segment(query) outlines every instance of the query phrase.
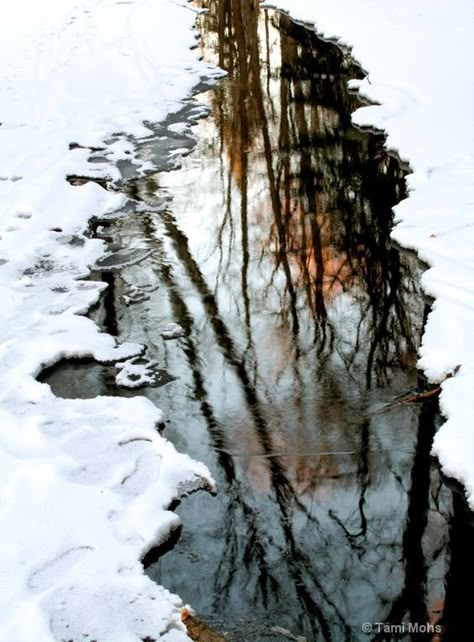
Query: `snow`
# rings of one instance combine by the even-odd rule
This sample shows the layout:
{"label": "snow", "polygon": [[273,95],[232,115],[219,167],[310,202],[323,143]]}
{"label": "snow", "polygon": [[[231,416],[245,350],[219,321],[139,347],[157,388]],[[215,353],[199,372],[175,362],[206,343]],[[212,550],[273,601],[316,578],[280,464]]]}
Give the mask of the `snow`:
{"label": "snow", "polygon": [[[140,560],[151,547],[163,541],[179,520],[168,508],[173,499],[200,486],[214,485],[206,467],[179,453],[156,431],[162,415],[152,403],[142,397],[69,400],[56,398],[48,386],[35,380],[41,369],[67,357],[91,357],[102,362],[126,361],[118,374],[137,369],[143,379],[154,378],[153,364],[137,360],[145,348],[132,344],[120,345],[83,315],[99,298],[106,284],[87,280],[92,264],[106,260],[103,243],[83,235],[88,218],[118,211],[126,199],[120,192],[107,191],[94,182],[74,186],[65,180],[67,176],[101,176],[111,183],[121,177],[114,163],[123,158],[136,162],[134,139],[151,133],[142,123],[161,121],[170,111],[177,111],[201,76],[213,73],[193,54],[195,13],[183,1],[43,0],[1,0],[0,47],[0,368],[0,582],[0,640],[7,642],[49,642],[53,640],[93,640],[121,642],[161,639],[169,642],[189,639],[179,617],[180,599],[146,578]],[[143,250],[120,258],[124,265],[143,258]],[[91,165],[87,160],[96,153],[102,160]]]}
{"label": "snow", "polygon": [[474,245],[474,92],[472,84],[474,5],[471,0],[454,0],[448,3],[443,0],[401,0],[394,2],[375,0],[277,0],[264,4],[287,11],[294,19],[311,24],[322,36],[352,49],[352,54],[369,75],[363,80],[350,83],[376,104],[357,110],[353,117],[355,124],[380,128],[387,132],[387,147],[398,152],[401,158],[409,161],[412,174],[408,177],[409,197],[395,208],[396,224],[392,237],[405,247],[413,248],[429,266],[422,279],[425,292],[434,298],[421,346],[419,364],[431,382],[443,382],[440,405],[446,420],[434,438],[433,454],[437,455],[445,472],[464,483],[470,504],[474,509],[474,416],[472,398],[474,387],[474,257],[472,249]]}
{"label": "snow", "polygon": [[161,336],[166,340],[171,340],[183,337],[185,334],[184,328],[180,325],[176,323],[169,323],[163,328],[161,332]]}

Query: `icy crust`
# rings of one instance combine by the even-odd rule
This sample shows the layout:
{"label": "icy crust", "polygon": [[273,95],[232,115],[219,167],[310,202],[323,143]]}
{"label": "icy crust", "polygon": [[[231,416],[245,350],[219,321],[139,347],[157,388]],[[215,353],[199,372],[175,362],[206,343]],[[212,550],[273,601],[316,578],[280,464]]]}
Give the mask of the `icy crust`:
{"label": "icy crust", "polygon": [[[103,398],[72,401],[58,400],[46,392],[20,414],[2,410],[2,512],[0,521],[2,534],[2,640],[74,640],[94,639],[102,641],[152,639],[187,640],[179,620],[179,599],[148,580],[139,561],[152,545],[162,542],[177,525],[178,517],[165,509],[190,478],[207,478],[207,469],[175,451],[154,429],[161,413],[143,399],[128,400]],[[17,443],[11,430],[22,431],[22,442]]]}
{"label": "icy crust", "polygon": [[[92,259],[101,246],[83,237],[82,247],[49,243],[40,247],[32,263],[36,266],[31,276],[14,270],[18,263],[12,259],[0,268],[2,307],[0,313],[0,478],[1,498],[0,519],[1,547],[0,576],[3,589],[0,599],[1,620],[0,639],[5,641],[94,640],[187,640],[179,615],[180,600],[146,578],[139,560],[152,546],[162,542],[177,525],[178,517],[165,509],[187,488],[212,484],[206,467],[176,452],[173,446],[158,434],[156,428],[162,419],[160,411],[145,398],[124,399],[103,397],[87,400],[56,399],[48,386],[35,380],[40,369],[65,357],[91,356],[99,361],[116,361],[140,355],[144,347],[134,344],[117,345],[113,337],[101,332],[91,320],[79,315],[98,299],[104,285],[76,278],[87,273],[83,261]],[[46,254],[51,262],[43,271],[38,266]]]}
{"label": "icy crust", "polygon": [[448,3],[443,0],[401,0],[395,3],[376,0],[276,0],[265,4],[279,7],[296,19],[312,24],[322,36],[351,47],[353,56],[369,74],[365,80],[351,82],[363,94],[379,104],[359,109],[352,118],[356,124],[384,129],[388,136],[387,146],[409,161],[413,172],[408,178],[410,197],[395,208],[396,222],[392,237],[406,247],[413,248],[430,267],[423,275],[424,290],[435,299],[422,341],[419,364],[431,381],[441,382],[460,365],[455,376],[444,381],[440,401],[446,421],[435,436],[433,451],[439,458],[445,472],[464,483],[470,504],[474,509],[474,406],[472,402],[474,387],[474,168],[474,94],[472,87],[474,43],[472,36],[474,21],[474,5],[471,0],[454,0]]}
{"label": "icy crust", "polygon": [[[183,641],[188,639],[179,617],[180,600],[145,577],[140,560],[147,550],[167,537],[179,519],[166,509],[179,494],[213,482],[206,467],[177,452],[155,429],[162,416],[152,403],[141,397],[126,399],[102,397],[86,400],[61,400],[35,378],[42,369],[65,357],[90,357],[103,362],[129,361],[144,351],[142,345],[120,345],[83,315],[99,298],[106,285],[87,280],[89,269],[104,253],[103,243],[82,234],[89,218],[115,212],[125,203],[123,195],[107,191],[94,182],[73,186],[65,180],[70,175],[120,178],[115,163],[124,158],[135,162],[133,138],[150,134],[143,121],[161,121],[167,113],[177,109],[201,76],[212,73],[192,53],[194,13],[182,3],[165,0],[132,0],[124,4],[109,0],[18,0],[3,7],[0,29],[0,343],[0,640],[5,642],[98,641],[123,642],[143,640]],[[94,148],[99,148],[101,162],[88,163]]]}

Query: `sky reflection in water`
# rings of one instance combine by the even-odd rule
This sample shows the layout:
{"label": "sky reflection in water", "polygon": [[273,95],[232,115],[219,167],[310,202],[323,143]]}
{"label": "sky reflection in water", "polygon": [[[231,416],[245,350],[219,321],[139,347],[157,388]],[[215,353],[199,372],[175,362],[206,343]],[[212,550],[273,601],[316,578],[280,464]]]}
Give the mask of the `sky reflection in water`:
{"label": "sky reflection in water", "polygon": [[[400,405],[379,413],[395,397],[417,386],[416,357],[426,306],[420,291],[418,261],[390,245],[391,207],[405,196],[404,174],[396,160],[384,151],[384,137],[353,129],[350,115],[362,102],[347,90],[347,81],[362,74],[349,55],[283,16],[254,9],[251,2],[224,0],[205,3],[211,11],[200,20],[202,56],[230,72],[216,88],[200,97],[212,113],[196,127],[197,145],[178,171],[157,175],[153,182],[174,198],[158,213],[152,203],[144,215],[118,220],[114,231],[125,247],[139,240],[154,251],[147,259],[112,276],[111,287],[118,337],[148,344],[150,357],[178,379],[165,386],[144,391],[170,418],[165,434],[181,450],[207,463],[220,488],[216,498],[199,492],[178,507],[185,527],[173,550],[148,568],[149,575],[190,602],[202,617],[240,640],[282,640],[269,629],[276,624],[310,640],[367,640],[360,627],[363,622],[444,622],[455,639],[454,623],[462,628],[463,599],[459,587],[466,550],[467,520],[462,499],[444,484],[429,454],[438,413],[434,402],[417,407]],[[169,320],[182,324],[185,337],[163,343],[159,331]],[[124,296],[141,283],[147,296],[123,306]],[[159,143],[150,141],[141,152],[153,156]],[[456,553],[449,553],[452,540],[458,541]]]}

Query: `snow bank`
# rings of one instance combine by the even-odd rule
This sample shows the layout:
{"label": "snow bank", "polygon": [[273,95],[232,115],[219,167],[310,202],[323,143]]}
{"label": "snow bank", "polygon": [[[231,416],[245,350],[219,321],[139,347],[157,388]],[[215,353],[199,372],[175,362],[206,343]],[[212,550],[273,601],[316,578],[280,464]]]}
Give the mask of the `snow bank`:
{"label": "snow bank", "polygon": [[[179,616],[180,599],[152,583],[144,574],[139,559],[175,527],[178,517],[165,509],[181,493],[212,481],[206,467],[180,454],[155,430],[161,414],[146,398],[61,400],[35,378],[42,368],[64,357],[91,356],[102,362],[130,358],[143,351],[140,345],[119,345],[82,315],[98,299],[105,285],[86,280],[88,269],[103,253],[102,243],[82,235],[88,218],[121,208],[124,196],[104,190],[95,183],[72,187],[65,179],[70,174],[119,177],[114,163],[121,158],[135,159],[132,138],[149,134],[142,121],[160,121],[170,111],[177,110],[200,76],[211,73],[192,53],[194,14],[184,3],[166,0],[80,0],[1,0],[0,50],[0,372],[0,641],[33,642],[90,640],[121,642],[147,639],[188,640]],[[87,163],[91,151],[85,147],[101,147],[101,163]]]}
{"label": "snow bank", "polygon": [[422,342],[419,365],[432,382],[442,381],[460,365],[459,371],[443,383],[440,401],[442,411],[447,420],[436,435],[433,450],[439,458],[445,472],[464,482],[470,504],[474,509],[474,416],[472,398],[474,387],[474,220],[474,93],[472,85],[474,50],[474,5],[471,0],[401,0],[394,2],[375,0],[278,0],[266,3],[289,12],[294,19],[311,23],[322,36],[352,47],[353,56],[369,74],[366,79],[352,84],[378,105],[361,108],[354,115],[354,123],[363,126],[374,126],[387,131],[387,146],[409,162],[413,172],[408,179],[410,197],[395,208],[397,223],[392,237],[404,246],[416,249],[420,257],[430,265],[423,277],[424,290],[435,299]]}

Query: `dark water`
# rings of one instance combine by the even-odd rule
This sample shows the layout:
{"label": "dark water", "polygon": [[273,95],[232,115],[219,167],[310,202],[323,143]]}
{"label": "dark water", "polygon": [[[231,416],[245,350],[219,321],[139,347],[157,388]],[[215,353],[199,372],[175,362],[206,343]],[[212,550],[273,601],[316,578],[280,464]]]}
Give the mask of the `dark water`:
{"label": "dark water", "polygon": [[[179,169],[134,182],[135,207],[118,219],[94,223],[93,231],[128,250],[98,267],[97,275],[109,282],[109,290],[94,316],[121,340],[140,341],[148,347],[143,363],[154,384],[139,390],[163,409],[168,419],[164,433],[178,448],[208,465],[219,486],[217,497],[198,492],[177,507],[184,527],[172,550],[149,565],[147,574],[192,604],[200,617],[236,641],[291,640],[273,629],[276,625],[309,641],[389,639],[465,640],[468,613],[464,582],[473,573],[472,520],[459,489],[446,483],[429,452],[439,418],[436,402],[399,404],[398,397],[426,387],[414,367],[427,306],[419,286],[421,268],[415,257],[391,245],[392,208],[405,194],[404,170],[384,149],[384,136],[352,128],[350,115],[362,102],[347,90],[347,80],[363,75],[348,54],[283,16],[255,9],[250,1],[209,2],[210,13],[200,20],[202,56],[230,72],[218,86],[198,97],[211,114],[195,127],[196,146]],[[67,362],[44,376],[58,395],[136,394],[116,386],[114,366]],[[176,123],[182,116],[187,122],[196,106],[191,102],[163,138],[163,130],[143,145],[142,155],[156,161],[174,147],[191,147],[189,138]],[[442,635],[362,633],[363,622],[442,624]],[[165,341],[160,333],[170,321],[181,325],[183,337]]]}

